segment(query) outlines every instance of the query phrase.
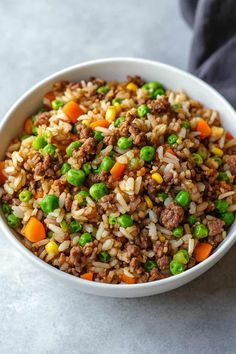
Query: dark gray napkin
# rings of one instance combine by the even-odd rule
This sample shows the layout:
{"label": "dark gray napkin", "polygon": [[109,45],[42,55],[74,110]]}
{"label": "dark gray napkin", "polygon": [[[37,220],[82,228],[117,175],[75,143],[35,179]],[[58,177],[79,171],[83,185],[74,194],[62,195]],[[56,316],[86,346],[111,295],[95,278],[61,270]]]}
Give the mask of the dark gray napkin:
{"label": "dark gray napkin", "polygon": [[183,16],[194,31],[189,64],[190,71],[210,84],[225,96],[231,103],[236,108],[236,0],[180,0],[180,3]]}

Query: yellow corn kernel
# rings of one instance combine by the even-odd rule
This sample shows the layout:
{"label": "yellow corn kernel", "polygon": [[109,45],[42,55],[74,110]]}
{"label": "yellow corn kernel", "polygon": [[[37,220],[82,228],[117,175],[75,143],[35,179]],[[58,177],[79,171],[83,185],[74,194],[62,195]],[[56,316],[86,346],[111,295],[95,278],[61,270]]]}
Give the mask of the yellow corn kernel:
{"label": "yellow corn kernel", "polygon": [[160,242],[164,242],[166,240],[165,236],[161,235],[160,237],[159,235],[159,240]]}
{"label": "yellow corn kernel", "polygon": [[176,140],[177,144],[182,144],[182,137],[178,137],[177,142]]}
{"label": "yellow corn kernel", "polygon": [[163,183],[163,179],[161,175],[158,173],[153,173],[152,175],[152,179],[154,179],[158,184],[162,184]]}
{"label": "yellow corn kernel", "polygon": [[133,84],[135,83],[130,82],[126,87],[128,90],[133,91],[137,91],[138,88],[137,85]]}
{"label": "yellow corn kernel", "polygon": [[151,208],[153,207],[153,204],[150,198],[146,195],[145,194],[144,198],[148,207]]}
{"label": "yellow corn kernel", "polygon": [[120,103],[116,102],[115,104],[114,102],[114,106],[115,108],[117,113],[121,113],[120,112],[122,108]]}
{"label": "yellow corn kernel", "polygon": [[220,139],[224,132],[224,129],[221,127],[212,126],[211,129],[211,141],[215,141],[219,139]]}
{"label": "yellow corn kernel", "polygon": [[115,107],[113,106],[109,106],[106,112],[106,113],[105,117],[108,122],[111,123],[115,120],[117,112]]}
{"label": "yellow corn kernel", "polygon": [[223,155],[223,150],[219,149],[221,148],[216,147],[212,147],[211,152],[216,155],[220,157],[224,156]]}
{"label": "yellow corn kernel", "polygon": [[84,119],[86,120],[82,120],[82,124],[87,125],[85,126],[89,126],[89,124],[88,120]]}
{"label": "yellow corn kernel", "polygon": [[45,247],[45,249],[48,254],[52,254],[56,256],[59,253],[58,246],[54,241],[50,241],[50,243],[49,241]]}

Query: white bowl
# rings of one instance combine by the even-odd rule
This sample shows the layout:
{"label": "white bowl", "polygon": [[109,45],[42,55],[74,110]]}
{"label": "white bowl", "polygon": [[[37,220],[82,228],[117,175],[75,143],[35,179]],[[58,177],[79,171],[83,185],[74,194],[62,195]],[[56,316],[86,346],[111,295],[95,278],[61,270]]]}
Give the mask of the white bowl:
{"label": "white bowl", "polygon": [[[126,58],[112,58],[88,62],[71,67],[61,71],[47,78],[36,85],[20,98],[12,107],[1,122],[0,131],[0,159],[4,159],[4,154],[12,138],[16,137],[22,130],[23,123],[26,117],[33,114],[40,103],[44,94],[51,89],[52,84],[56,81],[64,80],[73,81],[89,78],[93,76],[109,80],[115,79],[120,80],[124,80],[127,75],[139,75],[148,81],[158,80],[168,88],[175,90],[184,90],[193,98],[200,101],[205,105],[219,111],[223,125],[226,129],[236,136],[236,113],[230,104],[215,90],[207,84],[195,77],[185,72],[170,66],[160,63],[142,59]],[[97,295],[117,297],[141,297],[165,292],[178,287],[191,281],[206,271],[222,258],[234,243],[236,239],[236,222],[232,225],[226,238],[219,246],[210,257],[201,263],[186,271],[178,275],[161,280],[148,283],[129,285],[116,285],[87,281],[65,273],[47,264],[38,258],[25,248],[15,236],[14,232],[8,228],[3,216],[1,214],[0,221],[0,225],[5,235],[17,248],[21,253],[52,276],[71,286],[76,288],[81,291]]]}

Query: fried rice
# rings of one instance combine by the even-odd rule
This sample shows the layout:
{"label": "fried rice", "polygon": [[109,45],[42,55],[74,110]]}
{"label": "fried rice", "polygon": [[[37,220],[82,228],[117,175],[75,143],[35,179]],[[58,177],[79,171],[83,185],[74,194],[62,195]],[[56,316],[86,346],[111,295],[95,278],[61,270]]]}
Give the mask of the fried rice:
{"label": "fried rice", "polygon": [[206,259],[227,235],[227,231],[234,219],[236,204],[234,177],[236,173],[236,140],[221,125],[219,113],[190,98],[183,92],[174,92],[155,81],[147,82],[135,75],[122,82],[113,81],[109,82],[94,77],[88,81],[55,83],[51,91],[46,93],[36,113],[25,121],[22,135],[14,139],[8,148],[4,161],[0,162],[0,194],[2,210],[9,226],[17,231],[21,242],[39,258],[62,271],[87,280],[117,284],[122,283],[131,284],[153,281],[178,274]]}

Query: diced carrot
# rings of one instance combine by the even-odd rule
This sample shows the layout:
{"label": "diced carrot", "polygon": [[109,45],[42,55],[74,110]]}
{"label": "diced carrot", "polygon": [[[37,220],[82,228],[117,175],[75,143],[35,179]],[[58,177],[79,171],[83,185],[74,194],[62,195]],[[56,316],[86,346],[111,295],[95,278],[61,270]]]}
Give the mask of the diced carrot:
{"label": "diced carrot", "polygon": [[195,129],[196,131],[200,132],[200,137],[203,139],[209,137],[211,134],[211,129],[207,122],[205,120],[201,119],[199,119],[199,122],[198,120],[197,125]]}
{"label": "diced carrot", "polygon": [[26,134],[31,135],[32,133],[32,120],[31,118],[27,118],[24,123],[23,130]]}
{"label": "diced carrot", "polygon": [[46,233],[44,225],[35,217],[31,217],[27,223],[24,227],[21,232],[29,241],[33,242],[37,242],[42,240],[46,238]]}
{"label": "diced carrot", "polygon": [[55,100],[55,96],[54,92],[50,91],[51,92],[47,92],[44,96],[44,98],[45,98],[51,102],[51,101]]}
{"label": "diced carrot", "polygon": [[176,153],[170,148],[166,148],[165,153],[167,152],[171,154],[176,156]]}
{"label": "diced carrot", "polygon": [[136,278],[134,277],[130,277],[124,274],[123,274],[121,275],[120,276],[120,280],[125,283],[130,284],[135,284],[136,282]]}
{"label": "diced carrot", "polygon": [[220,181],[219,183],[220,187],[226,190],[231,190],[231,186],[227,183],[224,181]]}
{"label": "diced carrot", "polygon": [[5,161],[0,161],[0,185],[4,184],[6,179],[6,177],[3,172],[3,171],[5,167]]}
{"label": "diced carrot", "polygon": [[194,256],[197,262],[201,262],[207,258],[208,258],[212,250],[212,245],[211,245],[208,243],[198,243],[196,247],[195,248],[194,252]]}
{"label": "diced carrot", "polygon": [[125,168],[126,168],[126,164],[122,164],[118,162],[116,162],[110,171],[110,172],[112,176],[113,180],[119,180],[122,175]]}
{"label": "diced carrot", "polygon": [[38,199],[43,197],[44,196],[44,192],[42,191],[36,191],[34,194],[34,199]]}
{"label": "diced carrot", "polygon": [[75,123],[77,120],[77,118],[83,114],[84,114],[84,112],[77,103],[73,101],[70,101],[64,105],[63,110],[64,114],[67,115],[71,122],[71,123]]}
{"label": "diced carrot", "polygon": [[232,140],[234,138],[232,134],[230,132],[226,132],[226,139],[228,140]]}
{"label": "diced carrot", "polygon": [[93,273],[91,272],[87,272],[89,273],[85,273],[80,276],[80,278],[91,281],[93,281]]}
{"label": "diced carrot", "polygon": [[104,120],[98,120],[91,123],[90,126],[92,129],[96,129],[94,128],[99,127],[108,128],[110,124],[109,123],[107,120],[103,119]]}

